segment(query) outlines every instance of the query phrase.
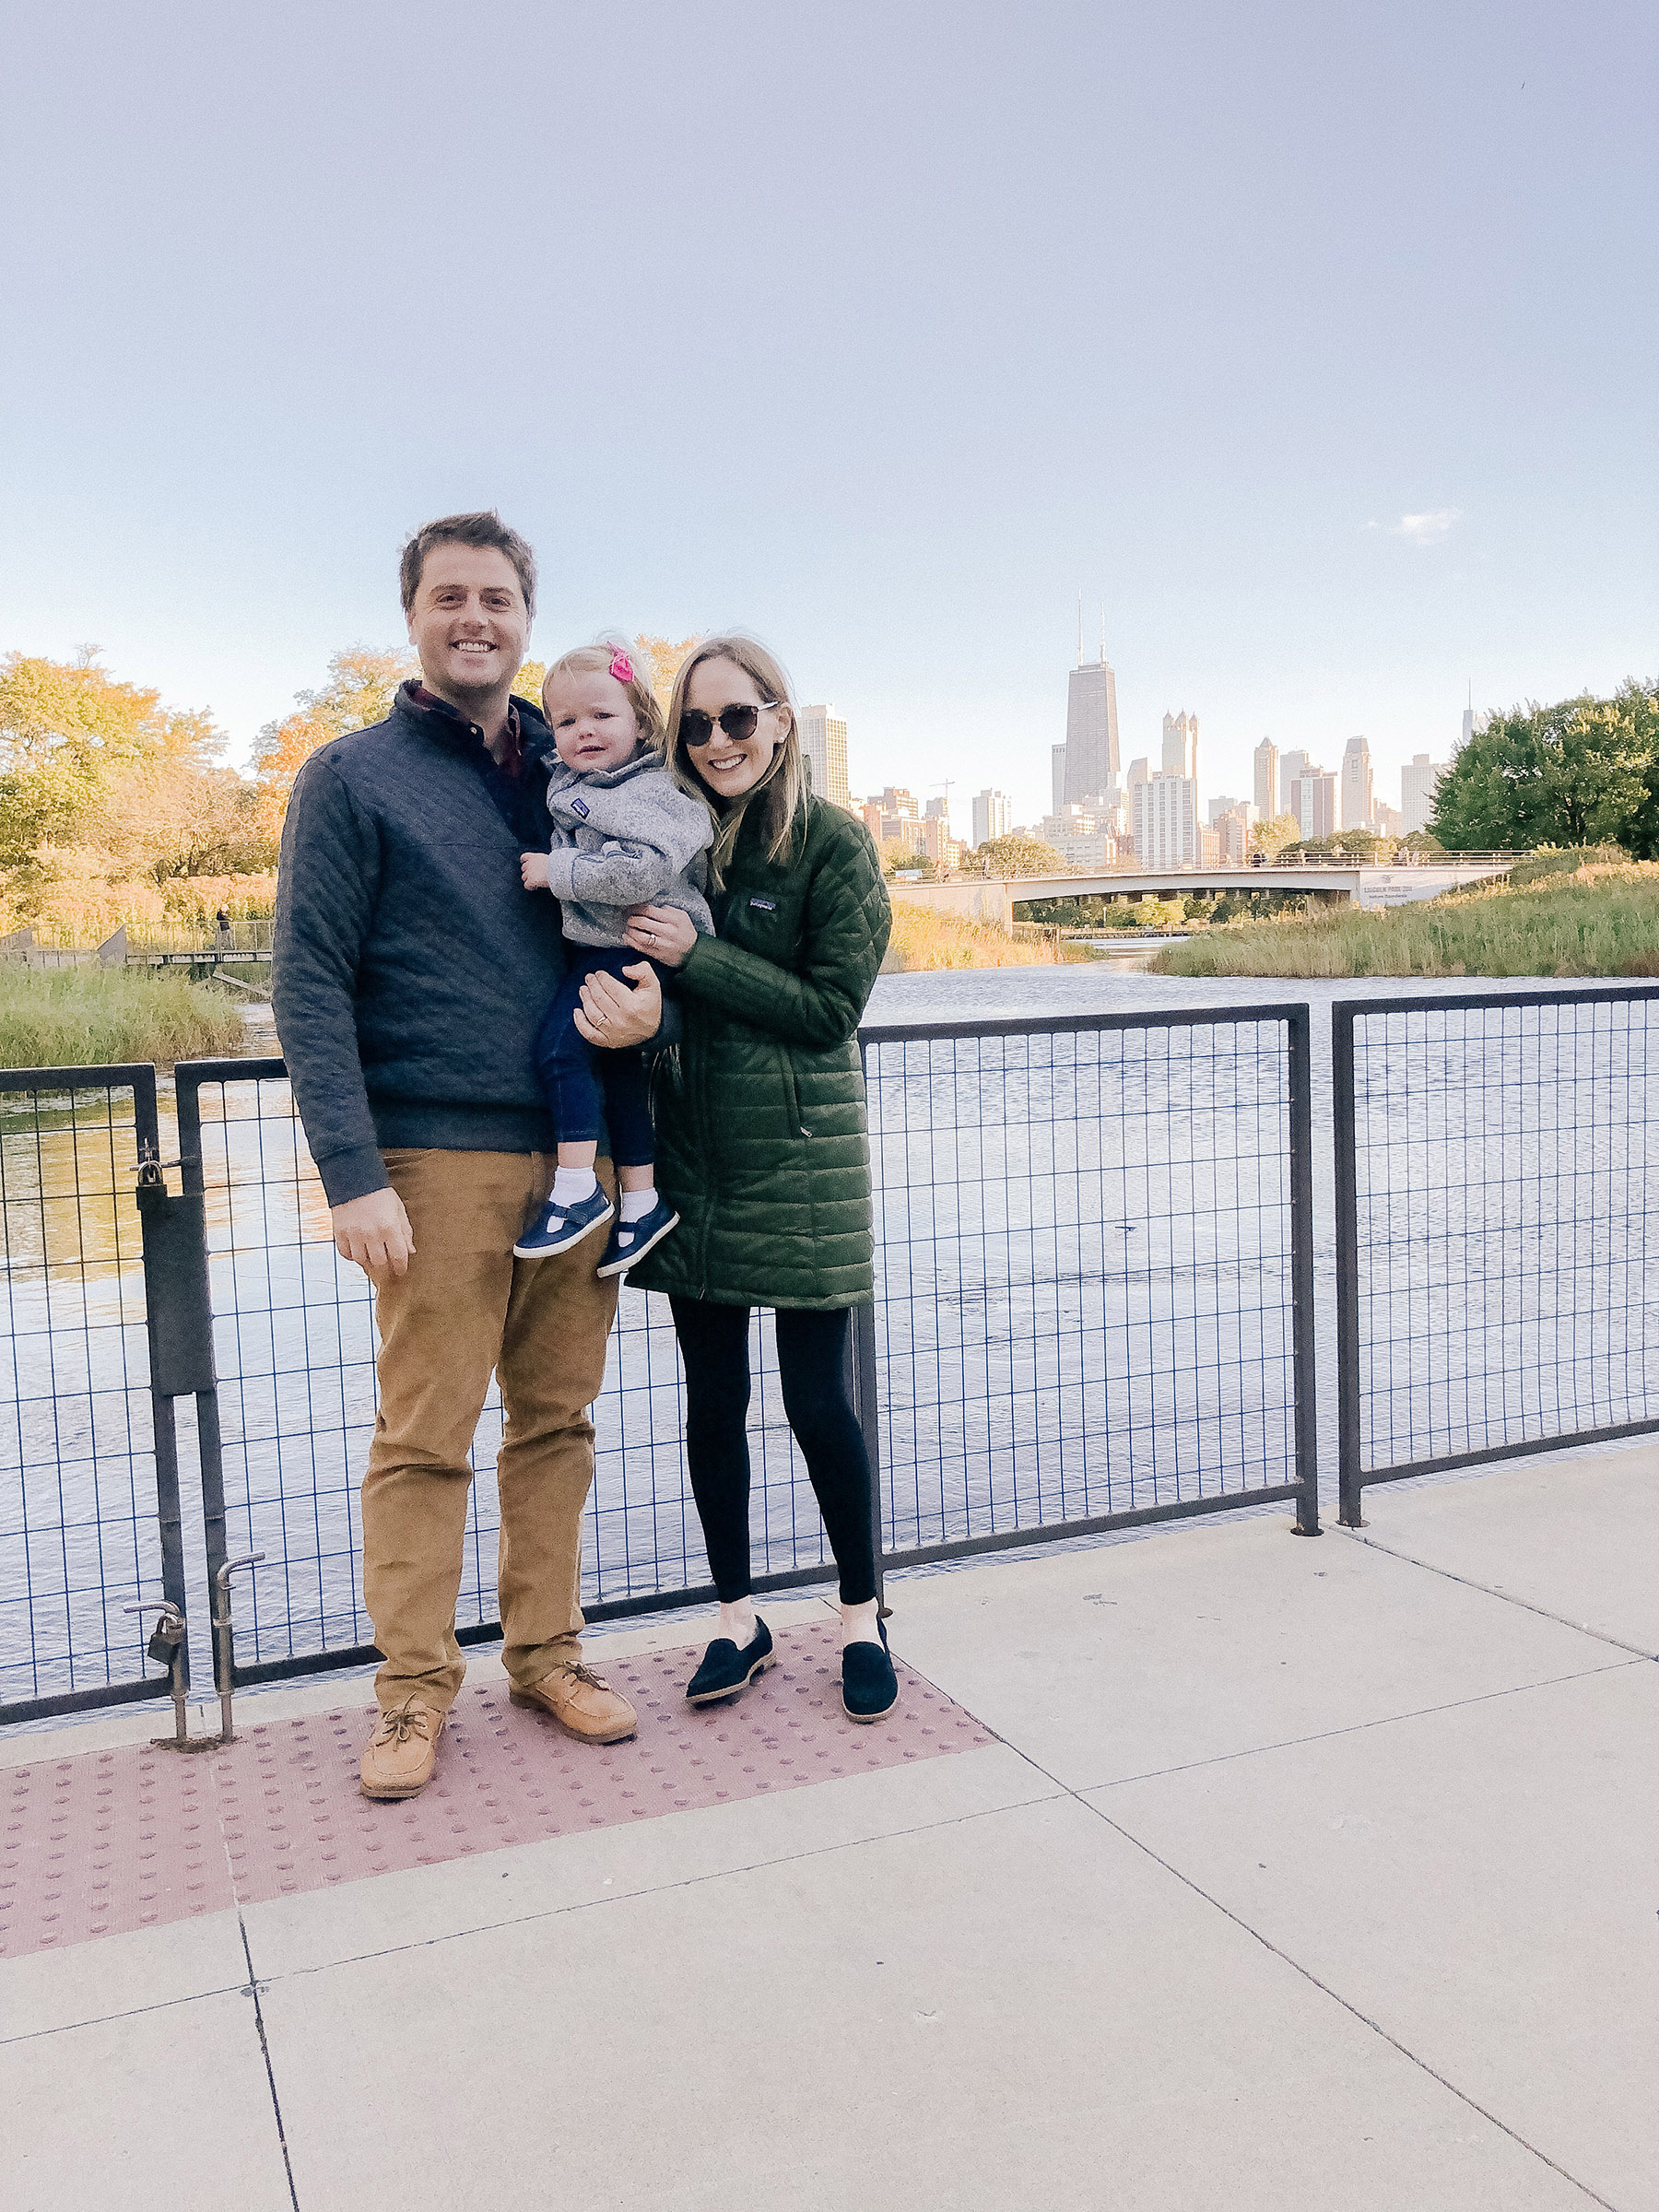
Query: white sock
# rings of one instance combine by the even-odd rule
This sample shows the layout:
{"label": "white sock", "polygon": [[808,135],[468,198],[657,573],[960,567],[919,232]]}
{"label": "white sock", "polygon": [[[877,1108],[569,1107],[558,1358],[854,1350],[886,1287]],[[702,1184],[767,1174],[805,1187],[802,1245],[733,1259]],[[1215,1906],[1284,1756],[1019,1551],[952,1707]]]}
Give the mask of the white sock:
{"label": "white sock", "polygon": [[654,1208],[658,1201],[656,1191],[653,1187],[640,1191],[624,1191],[620,1196],[620,1219],[626,1223],[641,1218]]}
{"label": "white sock", "polygon": [[596,1175],[592,1168],[565,1168],[561,1166],[556,1169],[550,1198],[552,1202],[566,1207],[589,1197],[597,1190]]}

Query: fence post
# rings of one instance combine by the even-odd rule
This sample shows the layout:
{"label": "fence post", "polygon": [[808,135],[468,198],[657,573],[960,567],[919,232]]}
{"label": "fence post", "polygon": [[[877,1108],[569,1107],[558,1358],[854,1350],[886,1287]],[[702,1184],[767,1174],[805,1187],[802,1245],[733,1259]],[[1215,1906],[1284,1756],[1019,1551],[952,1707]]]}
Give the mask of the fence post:
{"label": "fence post", "polygon": [[861,1428],[870,1471],[871,1522],[877,1598],[882,1615],[889,1613],[885,1599],[885,1526],[877,1407],[875,1308],[872,1302],[853,1309],[848,1358],[852,1402]]}
{"label": "fence post", "polygon": [[1339,1518],[1345,1527],[1363,1526],[1359,1321],[1356,1095],[1354,1025],[1361,1006],[1341,1001],[1332,1008],[1332,1058],[1335,1218],[1337,1388],[1339,1465]]}
{"label": "fence post", "polygon": [[[207,1251],[198,1077],[186,1063],[174,1068],[182,1191],[194,1207],[198,1233],[206,1350],[204,1379],[194,1385],[196,1404],[197,1454],[202,1495],[207,1589],[211,1592],[229,1555],[208,1256]],[[221,1678],[221,1654],[217,1638],[213,1644],[216,1687],[221,1697],[235,1685]]]}
{"label": "fence post", "polygon": [[1304,1006],[1290,1009],[1287,1016],[1289,1086],[1291,1224],[1291,1264],[1293,1311],[1294,1446],[1298,1485],[1295,1533],[1311,1537],[1321,1534],[1318,1492],[1318,1432],[1315,1382],[1315,1328],[1313,1252],[1311,1011]]}
{"label": "fence post", "polygon": [[[860,1425],[869,1467],[873,1549],[879,1614],[886,1617],[889,1612],[885,1596],[886,1533],[883,1502],[874,1299],[853,1309],[848,1355],[848,1380],[853,1406]],[[867,1102],[867,1062],[871,1039],[861,1030],[858,1040],[861,1088]]]}
{"label": "fence post", "polygon": [[[204,1371],[211,1383],[213,1357],[201,1199],[170,1194],[160,1163],[155,1075],[152,1066],[134,1079],[135,1131],[139,1162],[136,1200],[140,1221],[163,1594],[188,1617],[174,1398],[199,1390]],[[190,1681],[188,1644],[182,1653],[184,1686]]]}

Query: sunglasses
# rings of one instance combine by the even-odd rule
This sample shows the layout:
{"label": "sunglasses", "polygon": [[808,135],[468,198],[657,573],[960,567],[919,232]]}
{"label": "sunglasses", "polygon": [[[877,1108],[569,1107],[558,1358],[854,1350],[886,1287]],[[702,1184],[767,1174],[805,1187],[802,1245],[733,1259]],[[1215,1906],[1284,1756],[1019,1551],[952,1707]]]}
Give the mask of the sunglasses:
{"label": "sunglasses", "polygon": [[679,721],[679,735],[688,747],[700,750],[712,742],[716,725],[729,738],[739,743],[754,738],[759,712],[772,709],[779,702],[765,702],[763,707],[747,704],[731,704],[713,718],[702,711],[683,710]]}

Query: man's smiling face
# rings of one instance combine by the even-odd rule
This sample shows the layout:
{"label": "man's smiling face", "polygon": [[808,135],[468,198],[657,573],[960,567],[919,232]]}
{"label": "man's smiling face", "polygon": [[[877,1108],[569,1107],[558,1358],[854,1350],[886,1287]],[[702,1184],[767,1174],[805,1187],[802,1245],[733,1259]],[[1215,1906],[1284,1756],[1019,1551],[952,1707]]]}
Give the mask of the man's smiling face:
{"label": "man's smiling face", "polygon": [[516,570],[506,555],[497,548],[441,542],[428,553],[408,619],[408,632],[428,685],[437,693],[465,712],[468,700],[504,691],[523,663],[528,641],[529,618]]}

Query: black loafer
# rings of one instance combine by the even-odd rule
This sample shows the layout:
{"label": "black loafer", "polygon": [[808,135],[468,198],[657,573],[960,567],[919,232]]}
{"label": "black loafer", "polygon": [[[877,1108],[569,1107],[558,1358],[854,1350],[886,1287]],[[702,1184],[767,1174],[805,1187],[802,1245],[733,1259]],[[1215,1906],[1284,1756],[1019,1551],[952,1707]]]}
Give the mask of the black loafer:
{"label": "black loafer", "polygon": [[899,1700],[899,1685],[888,1648],[886,1626],[878,1621],[879,1646],[862,1641],[843,1646],[841,1683],[843,1705],[849,1718],[858,1724],[871,1724],[883,1718],[894,1709]]}
{"label": "black loafer", "polygon": [[693,1704],[702,1704],[734,1697],[775,1661],[773,1641],[764,1620],[757,1617],[757,1633],[751,1641],[741,1650],[728,1638],[714,1639],[706,1649],[702,1661],[687,1688],[687,1700]]}

